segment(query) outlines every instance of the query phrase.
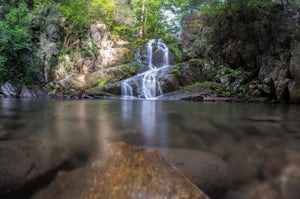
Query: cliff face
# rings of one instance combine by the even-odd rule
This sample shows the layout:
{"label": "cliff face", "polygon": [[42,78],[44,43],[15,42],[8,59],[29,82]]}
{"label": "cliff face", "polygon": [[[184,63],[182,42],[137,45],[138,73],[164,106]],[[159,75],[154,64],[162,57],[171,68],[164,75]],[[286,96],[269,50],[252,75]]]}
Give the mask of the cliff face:
{"label": "cliff face", "polygon": [[[65,95],[80,96],[81,91],[99,84],[104,84],[110,82],[114,82],[132,75],[136,71],[129,70],[129,67],[126,65],[131,59],[129,43],[118,39],[113,39],[105,24],[95,22],[91,24],[87,33],[86,38],[80,40],[76,39],[71,43],[65,45],[60,51],[57,65],[47,67],[48,63],[46,58],[45,63],[45,79],[48,84],[48,86],[52,92],[49,94],[56,95]],[[52,33],[47,33],[51,38]],[[55,33],[57,31],[51,31]]]}
{"label": "cliff face", "polygon": [[197,58],[205,58],[214,60],[215,67],[219,67],[217,63],[221,63],[226,65],[233,69],[241,69],[252,74],[250,79],[246,82],[255,92],[259,96],[266,96],[272,99],[281,100],[300,101],[300,40],[300,29],[299,8],[295,7],[278,5],[271,8],[258,7],[250,8],[242,12],[238,12],[227,18],[221,20],[212,22],[213,19],[198,13],[186,15],[182,22],[184,31],[181,40],[185,60]]}

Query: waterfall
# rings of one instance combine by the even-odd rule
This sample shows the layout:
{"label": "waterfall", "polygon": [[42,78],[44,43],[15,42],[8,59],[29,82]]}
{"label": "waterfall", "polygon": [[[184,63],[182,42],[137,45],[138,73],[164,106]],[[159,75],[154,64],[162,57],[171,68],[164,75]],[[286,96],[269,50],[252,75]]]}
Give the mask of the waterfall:
{"label": "waterfall", "polygon": [[133,96],[133,90],[131,86],[129,85],[127,80],[124,80],[121,85],[122,95],[123,96]]}
{"label": "waterfall", "polygon": [[[149,40],[146,46],[146,61],[148,68],[148,70],[135,76],[122,81],[121,83],[122,91],[122,96],[127,98],[128,97],[133,97],[134,93],[133,91],[133,87],[136,88],[137,97],[141,98],[152,99],[156,99],[163,94],[159,81],[160,78],[166,75],[169,67],[169,50],[165,43],[160,39],[157,40],[153,39]],[[138,61],[142,61],[140,55],[138,57]]]}

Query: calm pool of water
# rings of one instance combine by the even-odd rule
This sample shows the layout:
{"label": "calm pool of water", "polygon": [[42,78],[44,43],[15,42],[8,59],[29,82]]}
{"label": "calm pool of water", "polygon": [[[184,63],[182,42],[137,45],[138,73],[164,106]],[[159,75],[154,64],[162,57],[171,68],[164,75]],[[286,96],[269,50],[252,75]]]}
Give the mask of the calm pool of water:
{"label": "calm pool of water", "polygon": [[48,139],[60,142],[70,146],[77,144],[91,146],[113,141],[125,141],[132,144],[147,146],[174,147],[198,149],[206,149],[216,144],[224,137],[237,144],[249,139],[256,140],[280,138],[277,144],[300,139],[300,106],[296,105],[227,103],[204,103],[161,101],[133,100],[92,100],[70,101],[42,100],[23,100],[5,99],[0,102],[0,140],[39,140]]}
{"label": "calm pool of water", "polygon": [[237,183],[251,181],[255,177],[254,181],[263,180],[269,176],[277,175],[280,170],[292,162],[290,157],[300,157],[300,105],[274,104],[215,103],[178,102],[168,101],[126,100],[82,100],[74,101],[2,99],[0,103],[0,141],[19,140],[37,142],[41,144],[51,142],[68,148],[71,152],[88,157],[92,155],[105,144],[116,141],[123,141],[137,146],[171,148],[181,148],[205,151],[218,156],[224,160],[234,172],[233,178]]}

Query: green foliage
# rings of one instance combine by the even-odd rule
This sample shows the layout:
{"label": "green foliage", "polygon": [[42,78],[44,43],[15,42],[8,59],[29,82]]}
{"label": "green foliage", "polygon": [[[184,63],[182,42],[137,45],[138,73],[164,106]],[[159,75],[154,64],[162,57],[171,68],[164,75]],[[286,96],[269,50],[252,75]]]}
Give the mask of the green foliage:
{"label": "green foliage", "polygon": [[271,0],[217,0],[206,3],[200,9],[201,14],[206,14],[211,17],[217,17],[216,19],[218,20],[222,20],[222,17],[228,17],[234,14],[234,13],[242,11],[248,9],[252,7],[261,6],[266,8],[278,4],[278,2]]}
{"label": "green foliage", "polygon": [[77,1],[69,0],[63,0],[61,4],[59,4],[59,8],[66,18],[62,22],[63,27],[64,27],[69,34],[74,34],[74,37],[78,37],[81,38],[85,36],[87,30],[89,25],[91,22],[89,10],[89,5],[88,1],[84,0],[75,0]]}
{"label": "green foliage", "polygon": [[101,77],[97,79],[94,83],[95,85],[100,86],[100,87],[105,85],[108,81],[108,79],[103,77]]}
{"label": "green foliage", "polygon": [[164,42],[166,43],[170,51],[171,51],[174,56],[173,64],[174,62],[174,64],[179,63],[181,63],[183,59],[183,54],[182,50],[180,46],[180,44],[177,38],[173,36],[166,36],[164,37],[163,38]]}
{"label": "green foliage", "polygon": [[9,80],[21,82],[19,83],[23,84],[33,84],[36,71],[29,63],[29,58],[32,49],[31,40],[30,28],[31,18],[29,10],[25,4],[21,3],[18,7],[10,8],[8,13],[5,16],[5,20],[0,20],[0,73],[0,79],[1,83]]}
{"label": "green foliage", "polygon": [[173,67],[172,68],[170,72],[172,74],[177,75],[175,76],[180,76],[181,73],[180,66],[177,65]]}
{"label": "green foliage", "polygon": [[83,42],[81,45],[81,51],[83,56],[86,57],[90,57],[96,54],[98,50],[98,48],[96,44],[94,43]]}
{"label": "green foliage", "polygon": [[228,97],[245,97],[249,94],[250,90],[247,84],[247,82],[249,78],[249,73],[248,73],[241,69],[234,69],[227,67],[223,65],[221,65],[214,71],[216,71],[215,80],[221,84],[221,88],[223,89],[219,92],[221,96]]}
{"label": "green foliage", "polygon": [[138,73],[143,66],[142,67],[141,63],[137,62],[132,62],[128,64],[122,66],[121,70],[126,73],[127,76],[129,77],[134,75]]}

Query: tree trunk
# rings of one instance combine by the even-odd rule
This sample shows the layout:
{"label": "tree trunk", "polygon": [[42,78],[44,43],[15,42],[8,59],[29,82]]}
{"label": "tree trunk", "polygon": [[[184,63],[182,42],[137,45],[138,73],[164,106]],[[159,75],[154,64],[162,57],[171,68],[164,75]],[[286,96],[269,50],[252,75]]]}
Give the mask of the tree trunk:
{"label": "tree trunk", "polygon": [[145,11],[145,0],[143,0],[142,7],[142,12],[140,22],[140,23],[139,38],[142,39],[144,38],[144,25]]}

